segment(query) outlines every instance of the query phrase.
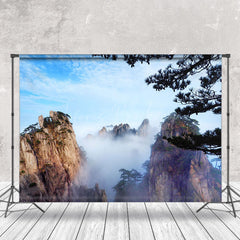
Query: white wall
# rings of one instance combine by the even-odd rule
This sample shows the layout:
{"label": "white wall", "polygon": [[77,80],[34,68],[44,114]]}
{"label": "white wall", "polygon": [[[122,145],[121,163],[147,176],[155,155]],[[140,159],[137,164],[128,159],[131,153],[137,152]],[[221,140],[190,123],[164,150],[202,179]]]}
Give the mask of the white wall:
{"label": "white wall", "polygon": [[[10,131],[11,123],[10,119],[11,105],[11,76],[10,53],[33,53],[37,54],[46,53],[82,53],[86,54],[97,53],[220,53],[231,53],[230,63],[231,93],[230,99],[231,103],[231,180],[240,180],[240,123],[239,119],[240,113],[240,65],[240,0],[227,1],[223,0],[173,0],[169,1],[163,0],[86,0],[74,0],[70,1],[62,0],[38,0],[0,0],[0,137],[1,141],[0,162],[0,181],[10,180],[10,174],[11,138]],[[15,145],[18,146],[18,118],[19,114],[18,97],[18,86],[16,81],[15,93],[16,97],[16,124]],[[226,127],[226,102],[223,98],[223,127]],[[224,146],[223,160],[224,176],[226,176],[225,167],[226,150]],[[224,60],[223,79],[226,80],[226,62]],[[226,145],[226,135],[224,130],[223,144]],[[16,147],[16,163],[18,163],[18,151]],[[225,84],[222,92],[225,93]],[[16,168],[16,177],[18,173]]]}

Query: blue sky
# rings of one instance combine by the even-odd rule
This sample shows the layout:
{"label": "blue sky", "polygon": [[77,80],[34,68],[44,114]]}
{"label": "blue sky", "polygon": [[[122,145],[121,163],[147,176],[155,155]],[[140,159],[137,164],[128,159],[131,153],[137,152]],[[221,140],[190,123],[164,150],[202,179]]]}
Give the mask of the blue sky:
{"label": "blue sky", "polygon": [[[156,73],[160,68],[164,68],[171,63],[174,65],[177,60],[157,60],[151,61],[150,65],[146,64],[137,64],[133,69],[122,60],[115,61],[103,59],[81,58],[71,58],[67,59],[57,58],[49,58],[45,55],[43,58],[21,55],[20,60],[20,132],[31,124],[36,123],[39,115],[48,116],[50,110],[61,111],[68,114],[72,117],[73,127],[78,138],[84,137],[89,133],[93,134],[104,126],[112,124],[129,123],[131,127],[137,128],[145,118],[149,119],[152,126],[157,127],[160,131],[160,123],[164,117],[170,114],[179,104],[173,102],[175,93],[169,89],[157,93],[151,86],[147,86],[144,80],[150,75]],[[221,126],[221,116],[209,112],[195,116],[191,116],[199,121],[201,132]],[[197,87],[199,75],[192,77],[193,86]]]}

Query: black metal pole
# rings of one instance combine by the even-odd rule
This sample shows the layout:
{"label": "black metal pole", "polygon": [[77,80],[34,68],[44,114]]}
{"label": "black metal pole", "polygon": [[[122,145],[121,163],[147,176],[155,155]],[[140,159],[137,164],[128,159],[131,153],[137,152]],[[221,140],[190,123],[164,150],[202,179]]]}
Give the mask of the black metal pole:
{"label": "black metal pole", "polygon": [[229,186],[229,160],[230,144],[230,130],[229,132],[230,126],[230,109],[229,111],[230,107],[230,103],[229,98],[230,98],[229,93],[229,57],[227,57],[227,186]]}
{"label": "black metal pole", "polygon": [[[227,186],[231,185],[230,184],[230,178],[229,174],[230,170],[230,163],[229,159],[230,155],[230,102],[229,85],[229,62],[230,56],[231,55],[227,56]],[[229,195],[227,192],[227,201],[229,201]]]}
{"label": "black metal pole", "polygon": [[[11,59],[11,80],[12,78],[11,85],[12,83],[11,88],[11,184],[10,188],[6,190],[3,194],[0,195],[0,198],[9,192],[10,192],[8,199],[6,208],[5,212],[5,216],[6,218],[10,205],[18,202],[14,202],[14,190],[18,192],[19,194],[19,190],[14,186],[14,58],[20,56],[17,54],[12,54],[10,55]],[[44,213],[45,211],[41,208],[35,203],[32,204],[35,206]]]}
{"label": "black metal pole", "polygon": [[[14,56],[11,55],[12,63],[12,102],[11,115],[12,125],[11,134],[12,132],[11,141],[11,161],[12,159],[11,164],[12,171],[11,182],[11,186],[14,187]],[[14,202],[14,194],[12,194],[12,202]]]}
{"label": "black metal pole", "polygon": [[[236,217],[236,213],[234,205],[234,203],[231,191],[239,197],[240,197],[240,193],[239,195],[235,190],[231,188],[230,183],[230,79],[229,75],[230,69],[229,58],[230,60],[230,54],[223,54],[222,57],[226,57],[227,59],[227,183],[226,187],[221,191],[224,192],[226,191],[227,197],[227,202],[224,202],[232,205],[232,210],[234,217]],[[196,211],[198,212],[210,203],[208,202]]]}

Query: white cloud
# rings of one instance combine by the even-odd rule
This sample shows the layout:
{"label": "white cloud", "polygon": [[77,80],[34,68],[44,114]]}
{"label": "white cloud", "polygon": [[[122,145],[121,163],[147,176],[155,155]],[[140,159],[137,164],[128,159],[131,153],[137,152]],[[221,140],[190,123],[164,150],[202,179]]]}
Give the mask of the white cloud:
{"label": "white cloud", "polygon": [[[49,110],[58,110],[65,111],[73,117],[72,121],[76,124],[80,124],[83,120],[94,127],[96,122],[106,122],[109,124],[116,124],[120,122],[127,122],[131,125],[134,125],[145,118],[150,118],[154,124],[158,124],[162,118],[171,113],[179,105],[173,102],[174,94],[171,90],[167,90],[160,92],[156,92],[151,86],[147,86],[144,81],[146,77],[157,72],[160,67],[165,67],[170,63],[167,61],[153,61],[150,65],[146,64],[137,64],[133,69],[124,62],[120,61],[88,60],[65,60],[59,62],[60,71],[56,67],[56,62],[52,63],[50,59],[48,64],[26,61],[20,65],[21,90],[30,92],[32,94],[21,95],[21,101],[22,105],[21,114],[27,109],[32,108],[32,116],[36,119],[35,115],[39,113],[38,109],[44,110],[51,107]],[[206,125],[212,120],[201,118],[200,124]],[[214,125],[220,125],[220,121],[218,121],[214,118]],[[50,70],[57,74],[49,74]],[[59,71],[64,75],[59,77]],[[51,69],[55,67],[54,71]]]}

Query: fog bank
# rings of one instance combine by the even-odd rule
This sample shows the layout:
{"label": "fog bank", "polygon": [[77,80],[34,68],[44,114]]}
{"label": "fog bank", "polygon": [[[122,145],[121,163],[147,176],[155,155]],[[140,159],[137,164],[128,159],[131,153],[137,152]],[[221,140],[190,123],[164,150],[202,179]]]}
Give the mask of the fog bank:
{"label": "fog bank", "polygon": [[142,164],[147,160],[149,160],[151,152],[151,146],[154,142],[154,135],[158,132],[156,128],[149,128],[149,133],[146,137],[135,135],[126,135],[122,137],[117,138],[113,138],[109,135],[105,136],[101,136],[97,135],[89,138],[82,138],[78,144],[83,147],[86,152],[87,158],[87,162],[84,177],[88,176],[87,177],[87,183],[88,187],[93,187],[97,182],[100,188],[106,190],[108,201],[113,201],[114,199],[115,193],[112,188],[117,184],[120,179],[119,169],[123,168],[126,169],[135,169],[140,172],[143,172]]}

